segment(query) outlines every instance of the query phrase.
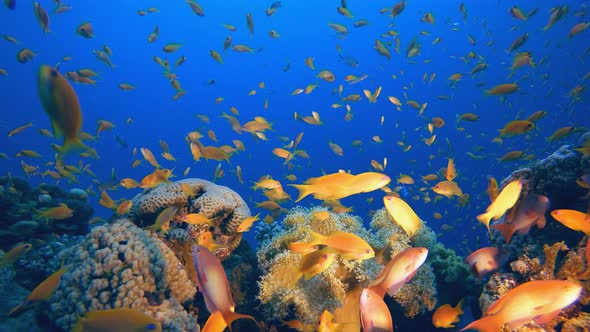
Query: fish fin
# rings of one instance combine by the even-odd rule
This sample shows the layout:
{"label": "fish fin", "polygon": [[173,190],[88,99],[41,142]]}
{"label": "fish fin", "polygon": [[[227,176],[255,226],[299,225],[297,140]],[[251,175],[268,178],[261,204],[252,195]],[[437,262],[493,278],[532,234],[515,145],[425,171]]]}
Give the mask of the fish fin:
{"label": "fish fin", "polygon": [[[465,297],[463,297],[457,304],[455,307],[455,311],[456,309],[459,316],[460,315],[464,313],[462,309],[462,307]],[[455,322],[458,322],[459,320],[458,316],[457,319]]]}
{"label": "fish fin", "polygon": [[311,238],[312,239],[308,242],[313,245],[324,244],[323,242],[325,242],[326,236],[323,235],[315,232],[311,230],[308,230],[309,235],[310,233]]}
{"label": "fish fin", "polygon": [[513,233],[514,235],[514,230],[511,224],[503,223],[499,224],[495,224],[490,227],[501,232],[505,239],[507,244],[510,243]]}
{"label": "fish fin", "polygon": [[469,329],[473,329],[482,332],[494,332],[501,331],[503,326],[503,320],[501,316],[497,315],[487,316],[473,322],[469,324],[459,331],[464,331]]}
{"label": "fish fin", "polygon": [[79,137],[75,137],[71,138],[66,137],[64,141],[64,144],[61,150],[61,155],[65,155],[71,152],[85,151],[92,150],[92,149],[87,146],[81,141]]}
{"label": "fish fin", "polygon": [[398,282],[391,285],[387,288],[387,293],[391,296],[393,297],[401,288],[404,284],[403,280],[402,282]]}
{"label": "fish fin", "polygon": [[238,313],[232,311],[228,311],[228,312],[222,314],[225,322],[230,331],[232,331],[231,325],[233,321],[244,318],[251,319],[258,327],[258,322],[252,316]]}
{"label": "fish fin", "polygon": [[481,214],[476,217],[477,220],[482,223],[487,227],[489,233],[490,232],[491,232],[489,223],[492,217],[489,212],[484,212],[486,213]]}
{"label": "fish fin", "polygon": [[538,218],[536,222],[537,228],[541,229],[545,227],[546,223],[546,219],[545,216],[542,216]]}
{"label": "fish fin", "polygon": [[303,185],[289,184],[289,186],[293,186],[294,187],[299,191],[299,195],[296,201],[294,202],[296,203],[300,201],[307,196],[313,193],[313,186],[311,185]]}
{"label": "fish fin", "polygon": [[386,291],[384,288],[378,285],[374,285],[374,286],[369,287],[370,290],[374,292],[382,298],[384,297],[387,292]]}

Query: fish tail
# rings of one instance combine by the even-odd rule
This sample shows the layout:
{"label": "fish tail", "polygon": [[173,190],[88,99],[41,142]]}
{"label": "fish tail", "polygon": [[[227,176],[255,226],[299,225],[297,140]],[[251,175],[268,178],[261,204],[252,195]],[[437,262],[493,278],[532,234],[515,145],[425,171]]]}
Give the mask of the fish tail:
{"label": "fish tail", "polygon": [[488,231],[488,232],[492,233],[491,232],[489,224],[492,217],[489,213],[490,212],[486,212],[477,216],[476,219],[487,227]]}
{"label": "fish tail", "polygon": [[481,332],[494,332],[501,331],[503,326],[503,321],[501,315],[494,315],[490,316],[486,316],[469,324],[459,331],[464,331],[470,329],[477,330]]}
{"label": "fish tail", "polygon": [[80,139],[79,137],[72,137],[70,138],[66,137],[61,152],[64,155],[68,154],[68,153],[80,151],[90,150],[90,148],[83,143]]}
{"label": "fish tail", "polygon": [[295,202],[296,203],[300,201],[307,196],[313,193],[313,186],[309,185],[301,185],[289,184],[289,186],[292,186],[296,188],[299,192],[299,196]]}
{"label": "fish tail", "polygon": [[511,240],[511,238],[514,232],[513,228],[511,224],[504,223],[500,224],[495,224],[490,227],[501,232],[503,235],[505,239],[507,244],[509,244]]}
{"label": "fish tail", "polygon": [[238,319],[247,318],[245,319],[250,319],[255,322],[255,323],[258,327],[258,323],[252,316],[238,313],[230,311],[226,311],[228,312],[222,313],[222,315],[224,320],[227,325],[230,331],[232,330],[231,326],[232,322]]}

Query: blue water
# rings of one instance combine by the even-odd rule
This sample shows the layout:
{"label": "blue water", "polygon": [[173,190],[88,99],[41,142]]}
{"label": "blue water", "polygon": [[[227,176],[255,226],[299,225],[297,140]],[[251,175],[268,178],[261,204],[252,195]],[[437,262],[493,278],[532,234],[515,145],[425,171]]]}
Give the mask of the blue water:
{"label": "blue water", "polygon": [[[588,71],[588,30],[568,40],[567,35],[572,26],[586,20],[587,1],[566,1],[570,12],[546,32],[542,30],[549,20],[550,3],[538,3],[538,13],[524,22],[512,18],[508,12],[514,1],[465,1],[468,13],[465,20],[459,9],[460,1],[409,1],[403,13],[394,19],[377,11],[393,2],[347,1],[353,20],[337,14],[338,1],[282,1],[282,7],[270,18],[263,12],[272,2],[199,1],[206,15],[198,18],[184,1],[71,1],[72,10],[62,14],[53,14],[54,2],[47,0],[39,2],[49,13],[51,33],[44,33],[35,18],[31,2],[17,1],[16,11],[0,7],[0,33],[18,38],[18,45],[0,39],[0,67],[8,71],[8,76],[0,76],[0,131],[7,132],[32,120],[34,126],[13,137],[0,137],[0,152],[7,153],[9,160],[0,160],[0,174],[23,175],[16,152],[28,148],[43,154],[43,160],[24,159],[29,164],[44,166],[55,154],[48,145],[63,142],[39,135],[38,129],[51,127],[37,95],[36,76],[41,64],[54,65],[67,55],[73,59],[59,66],[61,73],[89,67],[101,73],[96,86],[72,83],[81,101],[84,131],[95,134],[98,119],[114,122],[114,130],[102,132],[97,142],[90,142],[101,158],[84,160],[103,182],[109,180],[113,168],[119,179],[129,177],[139,180],[154,170],[148,163],[132,169],[132,148],[149,147],[164,167],[173,169],[178,180],[187,166],[192,167],[188,176],[212,180],[218,161],[193,161],[184,138],[190,130],[214,130],[219,143],[203,138],[202,144],[220,146],[239,139],[245,143],[247,151],[232,155],[230,163],[222,162],[225,176],[216,182],[230,187],[243,196],[255,214],[254,202],[266,200],[262,193],[250,190],[251,183],[268,174],[279,180],[294,199],[298,194],[284,177],[295,173],[298,182],[342,169],[356,173],[371,171],[370,161],[389,159],[385,173],[392,177],[392,188],[400,173],[412,175],[417,184],[405,186],[407,200],[421,218],[442,235],[440,240],[466,254],[485,241],[486,229],[473,218],[487,208],[487,176],[502,178],[530,161],[499,163],[495,160],[511,150],[523,150],[542,159],[563,144],[577,144],[579,133],[549,144],[545,138],[562,126],[588,126],[587,91],[576,103],[568,94]],[[458,208],[456,199],[445,198],[434,204],[412,199],[425,186],[433,199],[435,195],[419,178],[446,166],[448,157],[453,157],[458,171],[457,184],[471,197],[468,205]],[[265,142],[248,133],[235,134],[221,115],[233,106],[238,109],[241,124],[261,115],[274,125]],[[509,120],[524,119],[537,110],[549,112],[533,132],[506,140],[500,145],[491,141]],[[285,144],[279,137],[294,138],[301,132],[305,133],[299,148],[309,152],[310,160],[296,158],[292,172],[270,151]],[[369,104],[366,98],[351,104],[354,119],[345,122],[345,108],[331,109],[330,104],[344,102],[331,92],[341,84],[345,87],[342,96],[383,87],[377,103]],[[368,222],[370,211],[383,208],[381,191],[344,198],[343,203]],[[531,37],[519,51],[531,51],[538,66],[518,68],[512,78],[507,78],[514,54],[506,51],[513,41],[527,31]],[[178,102],[171,99],[176,92],[152,57],[156,55],[173,63],[183,54],[188,60],[175,71],[186,94]],[[401,42],[401,54],[393,52],[389,61],[372,49],[376,39],[393,42],[393,38],[379,35],[395,29]],[[504,98],[486,96],[483,90],[508,82],[518,82],[521,90]],[[405,102],[404,91],[409,98],[428,105],[422,117],[406,104],[398,113],[386,96],[394,96]],[[426,129],[427,120],[435,116],[442,117],[447,125],[435,130],[436,140],[430,148],[421,141],[431,136]],[[223,40],[231,35],[234,44],[246,44],[260,52],[252,53],[223,52]],[[110,46],[115,70],[96,60],[91,50]],[[294,119],[293,112],[309,116],[313,110],[319,113],[324,124],[316,127]],[[480,122],[460,124],[466,131],[456,130],[456,115],[470,111],[480,115]],[[405,58],[405,47],[415,36],[422,45],[421,55],[410,59]],[[38,54],[29,64],[16,63],[15,54],[25,46]],[[461,60],[471,52],[490,66],[473,78],[469,73],[479,60]],[[86,40],[74,32],[82,22],[91,22],[96,37]],[[159,140],[166,140],[177,162],[169,162],[160,157]],[[321,69],[331,70],[337,78],[332,84],[315,78]],[[120,189],[108,193],[114,198],[131,198],[141,191]],[[291,96],[293,90],[317,82],[320,86],[311,93]],[[343,80],[347,74],[368,75],[367,79],[352,86]],[[360,63],[353,68],[341,60],[336,48],[339,44],[344,56],[353,56]],[[162,47],[171,41],[184,44],[173,54],[163,53]],[[348,26],[348,35],[337,34],[327,23],[340,23]],[[92,199],[97,215],[108,218],[112,212],[98,205],[98,197]],[[330,140],[344,148],[344,156],[336,156],[327,145]],[[251,38],[246,25],[246,14],[251,12],[256,30]],[[405,135],[412,149],[405,153],[396,143]],[[436,19],[434,25],[420,22],[421,16],[430,11]],[[446,78],[460,72],[464,77],[452,88]],[[146,40],[157,24],[161,33],[154,44]],[[238,164],[243,168],[244,185],[239,183],[233,172]],[[76,187],[87,188],[92,179],[83,173]],[[217,62],[208,55],[211,49],[223,55],[224,65]],[[160,11],[140,17],[136,10],[146,10],[151,5]],[[352,22],[364,17],[370,25],[354,29]],[[315,72],[304,64],[306,57],[315,57]],[[311,207],[322,202],[307,197],[300,203]],[[432,84],[422,81],[424,73],[437,74]],[[129,82],[137,89],[123,92],[117,86]],[[468,151],[487,157],[476,161],[465,155]],[[129,144],[126,149],[115,142],[117,134]],[[52,179],[32,176],[29,181],[36,184]],[[205,124],[194,115],[206,114],[212,122]],[[281,35],[277,40],[267,36],[272,28]],[[352,140],[363,140],[362,149],[351,146]],[[221,25],[234,24],[238,30],[232,33]],[[77,165],[79,157],[69,156],[66,162]],[[444,219],[434,220],[432,212],[442,212]],[[376,144],[371,138],[378,134],[384,143]],[[525,13],[535,7],[522,3]],[[476,45],[469,44],[468,33],[476,40]],[[431,45],[436,37],[443,38],[439,44]],[[223,103],[215,103],[216,97],[224,97]],[[286,208],[294,206],[292,201],[282,204]],[[443,224],[451,225],[451,229],[441,230]],[[436,99],[441,95],[449,96],[448,100]],[[262,108],[267,97],[269,109]],[[252,88],[258,94],[247,96]],[[289,62],[290,71],[282,71]]]}

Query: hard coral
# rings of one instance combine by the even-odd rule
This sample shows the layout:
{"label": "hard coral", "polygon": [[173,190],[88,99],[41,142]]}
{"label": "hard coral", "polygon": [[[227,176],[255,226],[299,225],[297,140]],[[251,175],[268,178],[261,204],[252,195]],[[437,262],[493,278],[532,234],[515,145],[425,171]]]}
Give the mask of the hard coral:
{"label": "hard coral", "polygon": [[[25,179],[3,175],[0,179],[0,248],[7,249],[21,241],[31,241],[31,239],[39,239],[45,241],[51,241],[58,235],[70,234],[85,235],[88,231],[87,221],[94,211],[85,198],[71,197],[57,186],[45,184],[32,188]],[[66,204],[73,212],[72,216],[64,219],[34,220],[35,210],[41,210],[57,206],[62,203]]]}
{"label": "hard coral", "polygon": [[93,228],[83,241],[61,252],[56,259],[63,260],[68,269],[50,300],[50,317],[60,327],[65,330],[70,330],[79,318],[90,310],[102,310],[127,307],[138,310],[159,319],[166,331],[187,331],[198,330],[196,317],[184,310],[182,303],[191,302],[196,292],[196,288],[188,278],[185,270],[171,250],[159,239],[154,235],[138,228],[128,220],[121,219],[107,225]]}
{"label": "hard coral", "polygon": [[[129,213],[129,218],[139,226],[148,226],[154,222],[158,214],[168,207],[173,205],[181,207],[181,213],[200,213],[211,219],[215,219],[216,226],[212,232],[209,225],[188,225],[182,222],[171,225],[175,227],[188,228],[191,238],[195,239],[204,232],[211,230],[215,243],[221,247],[215,251],[215,255],[221,260],[227,258],[240,242],[243,234],[236,232],[237,226],[250,215],[250,211],[244,200],[234,191],[227,187],[218,185],[202,179],[185,179],[180,181],[161,184],[156,187],[148,189],[134,198],[132,207]],[[186,254],[176,252],[181,256]]]}
{"label": "hard coral", "polygon": [[[291,210],[282,222],[269,225],[261,223],[257,228],[257,237],[259,241],[258,262],[263,274],[259,283],[260,290],[259,298],[268,319],[286,319],[294,316],[308,323],[314,323],[325,309],[333,311],[342,305],[347,294],[369,285],[381,270],[384,263],[402,250],[409,247],[411,242],[404,231],[391,219],[384,208],[373,215],[371,226],[377,232],[372,232],[364,228],[360,218],[347,214],[338,214],[330,213],[326,220],[318,220],[314,215],[322,208],[306,209],[298,207]],[[372,246],[377,254],[377,259],[362,260],[344,260],[337,257],[327,270],[307,280],[294,280],[302,256],[289,250],[288,245],[292,242],[310,240],[308,229],[324,235],[337,231],[343,231],[353,233],[361,237]],[[412,316],[434,307],[436,300],[436,290],[434,286],[434,274],[429,266],[423,266],[412,281],[400,290],[396,299],[406,310],[406,314]]]}

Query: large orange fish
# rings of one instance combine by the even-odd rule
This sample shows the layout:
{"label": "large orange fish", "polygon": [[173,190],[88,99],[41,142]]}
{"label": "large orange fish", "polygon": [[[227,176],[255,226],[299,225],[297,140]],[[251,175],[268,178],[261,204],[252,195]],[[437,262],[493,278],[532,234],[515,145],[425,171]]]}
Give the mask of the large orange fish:
{"label": "large orange fish", "polygon": [[515,330],[523,326],[531,321],[542,322],[546,321],[552,318],[563,309],[578,300],[582,290],[582,286],[576,282],[564,280],[538,280],[524,283],[510,290],[488,308],[486,316],[469,324],[460,331],[475,329],[481,332],[495,332],[503,330],[503,326],[509,331]]}
{"label": "large orange fish", "polygon": [[347,197],[359,193],[364,193],[376,190],[387,185],[392,180],[384,174],[373,172],[366,172],[357,175],[353,175],[348,173],[335,173],[316,178],[309,179],[303,184],[299,185],[289,184],[299,190],[299,198],[294,202],[298,202],[308,195],[312,194],[316,199],[323,200],[335,200]]}
{"label": "large orange fish", "polygon": [[370,288],[364,288],[360,297],[360,314],[362,327],[364,332],[384,332],[389,331],[393,332],[393,324],[391,315],[389,309],[381,296]]}
{"label": "large orange fish", "polygon": [[38,79],[38,89],[41,102],[47,114],[49,115],[55,137],[64,136],[64,143],[60,153],[66,154],[67,152],[79,150],[92,150],[82,143],[79,136],[82,126],[82,116],[77,95],[68,81],[59,73],[57,69],[46,65],[42,65],[39,72]]}

